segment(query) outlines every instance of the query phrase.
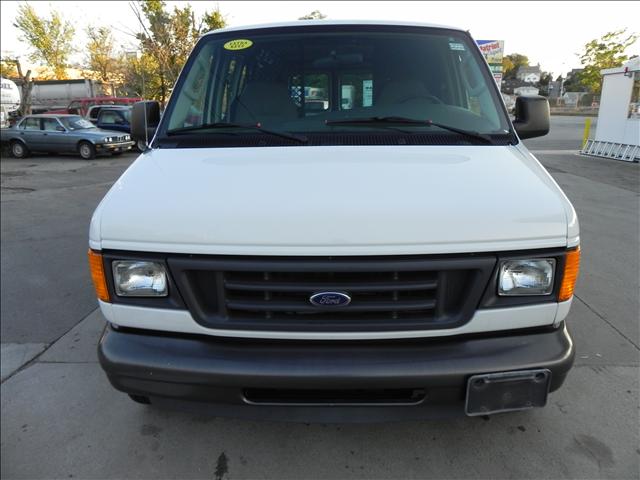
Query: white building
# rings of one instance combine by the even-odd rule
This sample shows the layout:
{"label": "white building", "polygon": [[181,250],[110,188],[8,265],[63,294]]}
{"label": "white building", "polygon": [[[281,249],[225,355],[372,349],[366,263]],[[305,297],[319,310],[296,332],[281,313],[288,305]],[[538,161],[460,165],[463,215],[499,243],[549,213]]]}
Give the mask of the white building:
{"label": "white building", "polygon": [[621,67],[602,70],[603,81],[595,140],[589,140],[583,149],[583,153],[631,161],[640,161],[640,57],[635,57]]}
{"label": "white building", "polygon": [[517,74],[517,78],[524,82],[533,84],[539,82],[541,78],[541,70],[539,65],[534,66],[524,66],[519,68]]}
{"label": "white building", "polygon": [[539,94],[539,89],[533,86],[523,86],[514,89],[514,94],[518,96],[534,96]]}

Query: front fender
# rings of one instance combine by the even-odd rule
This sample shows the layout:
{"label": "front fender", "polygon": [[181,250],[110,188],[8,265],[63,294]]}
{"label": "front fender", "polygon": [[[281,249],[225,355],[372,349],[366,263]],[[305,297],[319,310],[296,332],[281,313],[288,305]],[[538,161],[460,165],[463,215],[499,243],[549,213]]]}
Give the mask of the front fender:
{"label": "front fender", "polygon": [[96,146],[98,142],[96,141],[99,140],[94,138],[88,137],[79,137],[75,142],[76,148],[79,148],[80,143],[84,142],[88,142],[92,144],[94,146]]}

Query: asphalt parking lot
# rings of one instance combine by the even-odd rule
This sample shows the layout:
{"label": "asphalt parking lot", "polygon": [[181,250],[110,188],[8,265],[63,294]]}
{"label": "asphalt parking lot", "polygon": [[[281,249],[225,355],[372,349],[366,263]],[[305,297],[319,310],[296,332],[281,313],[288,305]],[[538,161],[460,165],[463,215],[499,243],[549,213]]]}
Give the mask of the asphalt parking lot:
{"label": "asphalt parking lot", "polygon": [[97,310],[86,262],[88,224],[93,209],[116,178],[137,156],[132,154],[86,161],[73,157],[33,157],[22,160],[1,157],[1,316],[2,360],[1,413],[1,477],[7,478],[204,478],[209,479],[276,478],[639,478],[639,302],[639,164],[576,156],[585,120],[580,117],[553,117],[550,135],[526,142],[571,199],[580,217],[583,254],[582,269],[568,323],[577,347],[576,364],[562,389],[552,394],[545,409],[490,417],[434,421],[369,424],[299,424],[237,420],[155,409],[131,402],[127,396],[112,389],[97,362],[95,349],[104,321]]}

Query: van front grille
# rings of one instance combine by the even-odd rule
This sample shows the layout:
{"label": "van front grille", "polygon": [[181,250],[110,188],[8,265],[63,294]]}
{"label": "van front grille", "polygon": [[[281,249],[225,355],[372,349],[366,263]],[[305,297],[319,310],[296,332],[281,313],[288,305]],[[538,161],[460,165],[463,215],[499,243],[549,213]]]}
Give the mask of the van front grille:
{"label": "van front grille", "polygon": [[[311,321],[338,322],[363,319],[392,320],[418,318],[433,319],[437,313],[439,272],[428,271],[410,272],[224,272],[224,282],[226,307],[230,318],[277,320],[288,321],[308,316]],[[325,307],[312,305],[310,296],[322,292],[338,292],[350,296],[351,302],[345,307],[329,306]]]}
{"label": "van front grille", "polygon": [[[210,257],[188,256],[168,259],[171,272],[179,290],[194,319],[205,327],[239,330],[314,332],[346,332],[415,330],[457,327],[469,320],[477,307],[495,264],[495,257],[432,258],[426,257]],[[350,298],[348,305],[335,306],[313,305],[311,296],[325,292],[337,292]]]}

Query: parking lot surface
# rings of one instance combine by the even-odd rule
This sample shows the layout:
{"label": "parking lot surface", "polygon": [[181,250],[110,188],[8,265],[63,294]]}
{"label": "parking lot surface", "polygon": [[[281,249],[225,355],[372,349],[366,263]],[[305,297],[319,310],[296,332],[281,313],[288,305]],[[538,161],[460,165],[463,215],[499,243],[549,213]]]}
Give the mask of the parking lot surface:
{"label": "parking lot surface", "polygon": [[136,158],[133,154],[87,162],[73,157],[34,157],[23,160],[1,157],[2,341],[1,478],[204,478],[209,479],[276,478],[639,478],[638,371],[640,356],[638,320],[639,165],[576,155],[585,118],[553,117],[550,135],[526,142],[573,202],[580,218],[583,255],[582,269],[568,323],[577,347],[576,364],[562,389],[550,395],[547,407],[529,412],[452,420],[366,424],[302,424],[249,421],[156,409],[133,403],[127,396],[112,389],[97,362],[95,350],[104,321],[97,309],[86,262],[88,225],[92,211],[119,174]]}

